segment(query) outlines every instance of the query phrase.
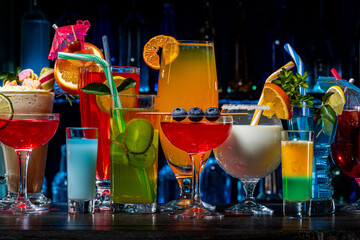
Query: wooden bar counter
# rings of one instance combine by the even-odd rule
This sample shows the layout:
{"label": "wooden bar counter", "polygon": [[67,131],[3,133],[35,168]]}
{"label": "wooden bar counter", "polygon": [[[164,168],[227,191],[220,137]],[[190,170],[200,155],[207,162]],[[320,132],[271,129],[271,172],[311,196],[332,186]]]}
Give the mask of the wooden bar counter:
{"label": "wooden bar counter", "polygon": [[[110,239],[225,239],[288,239],[292,240],[301,239],[360,239],[360,215],[337,213],[331,216],[313,217],[306,219],[291,219],[282,217],[281,204],[265,204],[276,211],[273,216],[261,217],[226,217],[220,220],[186,220],[170,218],[166,213],[161,213],[141,215],[119,214],[113,214],[105,212],[83,215],[67,215],[65,204],[53,204],[51,213],[41,215],[18,215],[0,214],[0,239],[101,239],[105,240]],[[218,206],[219,211],[223,210],[225,206]]]}

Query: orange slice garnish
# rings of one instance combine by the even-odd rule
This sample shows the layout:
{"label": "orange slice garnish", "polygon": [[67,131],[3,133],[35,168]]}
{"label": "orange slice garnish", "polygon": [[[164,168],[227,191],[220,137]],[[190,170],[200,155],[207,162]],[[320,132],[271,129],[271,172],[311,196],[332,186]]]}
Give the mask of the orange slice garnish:
{"label": "orange slice garnish", "polygon": [[[109,114],[110,112],[113,101],[113,99],[111,95],[97,95],[96,98],[97,106],[104,112]],[[122,105],[122,108],[133,108],[136,104],[136,98],[132,97],[120,96],[120,101]],[[134,95],[136,94],[135,89],[136,88],[129,88],[127,89],[122,91],[118,94]],[[120,76],[114,76],[114,81],[117,88],[125,78],[124,78]],[[108,86],[107,80],[106,82],[105,80],[104,84]]]}
{"label": "orange slice garnish", "polygon": [[263,111],[263,115],[268,117],[272,117],[275,113],[278,119],[290,119],[292,115],[291,106],[291,102],[289,98],[283,89],[276,85],[271,83],[265,83],[264,86],[263,92],[264,100],[263,105],[267,105],[271,108],[268,110]]}
{"label": "orange slice garnish", "polygon": [[[80,68],[86,66],[92,65],[97,63],[86,61],[79,61],[71,60],[71,61],[63,59],[57,59],[54,66],[54,76],[57,83],[59,87],[67,93],[77,95],[78,93],[78,84],[80,80]],[[88,54],[92,54],[104,58],[103,54],[97,47],[92,44],[84,42],[84,49],[75,52],[77,53]],[[67,47],[61,52],[69,52],[69,49]]]}
{"label": "orange slice garnish", "polygon": [[173,37],[164,35],[159,35],[150,39],[145,45],[143,51],[143,58],[146,64],[150,67],[154,69],[160,69],[160,65],[158,52],[161,47],[162,49],[162,57],[165,62],[165,64],[169,64],[175,60],[179,53],[179,44],[177,40]]}

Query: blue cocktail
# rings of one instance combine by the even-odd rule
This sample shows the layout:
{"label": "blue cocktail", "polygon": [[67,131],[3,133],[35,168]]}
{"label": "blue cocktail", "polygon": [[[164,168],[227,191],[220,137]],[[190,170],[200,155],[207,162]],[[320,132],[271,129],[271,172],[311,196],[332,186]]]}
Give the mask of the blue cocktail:
{"label": "blue cocktail", "polygon": [[92,133],[87,136],[85,134],[81,136],[71,136],[67,133],[66,145],[67,147],[67,154],[68,200],[68,211],[71,213],[84,213],[93,211],[93,202],[95,194],[96,167],[97,153],[98,139],[97,139],[97,128],[78,128],[74,129],[68,128],[66,132],[72,131],[73,133],[76,131],[96,131],[96,132]]}
{"label": "blue cocktail", "polygon": [[318,122],[321,118],[320,113],[320,106],[316,105],[312,106],[300,107],[293,107],[293,115],[291,119],[287,121],[288,129],[291,130],[309,130],[314,131],[313,173],[312,180],[312,196],[311,215],[317,215],[332,214],[335,210],[335,205],[332,197],[333,193],[333,188],[331,184],[332,177],[329,170],[330,168],[328,157],[330,153],[330,146],[334,139],[336,129],[336,125],[324,125],[324,121]]}

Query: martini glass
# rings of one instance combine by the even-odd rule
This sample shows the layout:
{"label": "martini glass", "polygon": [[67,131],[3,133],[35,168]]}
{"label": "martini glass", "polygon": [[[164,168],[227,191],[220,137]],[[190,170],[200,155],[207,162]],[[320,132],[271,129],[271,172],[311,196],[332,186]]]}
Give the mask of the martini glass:
{"label": "martini glass", "polygon": [[54,135],[58,127],[59,121],[59,114],[47,113],[0,113],[0,141],[9,146],[14,148],[17,155],[19,166],[19,189],[17,198],[13,204],[7,208],[2,208],[3,211],[9,211],[15,214],[38,214],[48,212],[48,208],[33,205],[28,198],[27,191],[27,169],[30,156],[33,149],[47,143]]}
{"label": "martini glass", "polygon": [[226,215],[272,215],[274,211],[256,202],[254,195],[254,190],[259,180],[264,177],[270,174],[278,168],[281,160],[281,134],[282,126],[280,121],[275,117],[269,118],[261,116],[258,124],[254,126],[250,125],[255,110],[261,108],[261,106],[255,105],[241,105],[237,106],[229,105],[222,106],[223,112],[235,114],[240,113],[248,113],[248,116],[233,116],[233,125],[230,135],[224,143],[214,150],[214,154],[219,164],[227,173],[236,178],[240,179],[246,193],[246,197],[242,202],[224,210]]}
{"label": "martini glass", "polygon": [[[337,128],[336,132],[335,139],[331,146],[332,159],[336,166],[344,173],[350,177],[355,179],[360,188],[360,164],[359,160],[360,154],[359,147],[360,149],[360,106],[353,106],[351,107],[346,107],[343,111],[342,115],[338,116]],[[355,202],[351,204],[344,206],[340,211],[351,213],[360,214],[360,199]]]}
{"label": "martini glass", "polygon": [[161,127],[167,139],[175,146],[187,152],[192,164],[193,180],[193,188],[192,203],[190,207],[182,211],[176,212],[170,215],[176,218],[194,218],[199,219],[203,218],[207,219],[212,218],[222,218],[223,215],[213,210],[207,209],[202,202],[200,196],[200,170],[204,161],[207,161],[204,157],[206,152],[218,146],[224,142],[230,133],[232,125],[232,116],[219,116],[219,119],[215,121],[209,121],[203,116],[195,116],[201,119],[191,120],[188,118],[192,116],[180,116],[184,120],[177,121],[170,115],[163,115],[161,119]]}

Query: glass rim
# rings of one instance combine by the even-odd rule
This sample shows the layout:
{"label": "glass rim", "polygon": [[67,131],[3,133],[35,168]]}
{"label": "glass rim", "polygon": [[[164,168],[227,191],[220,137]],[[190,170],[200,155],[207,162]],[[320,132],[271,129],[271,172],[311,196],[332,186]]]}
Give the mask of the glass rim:
{"label": "glass rim", "polygon": [[[114,65],[110,65],[110,69],[113,70],[128,70],[126,71],[115,71],[115,73],[129,73],[140,74],[140,67],[132,66],[124,66]],[[97,64],[88,66],[84,67],[81,67],[81,72],[96,72],[103,73],[104,71],[104,70],[100,64]]]}
{"label": "glass rim", "polygon": [[117,96],[123,96],[128,97],[132,96],[131,97],[135,96],[140,97],[150,97],[157,98],[158,96],[154,94],[126,94],[118,93]]}
{"label": "glass rim", "polygon": [[177,39],[178,43],[183,44],[205,44],[214,45],[214,42],[213,41],[205,40],[178,40]]}
{"label": "glass rim", "polygon": [[[124,70],[122,71],[121,72],[119,71],[121,73],[129,73],[140,74],[140,69],[139,67],[131,66],[124,66],[112,65],[110,66],[111,70]],[[125,70],[127,70],[129,71],[124,71]],[[116,74],[116,71],[115,72]]]}
{"label": "glass rim", "polygon": [[19,90],[14,91],[12,90],[0,90],[0,93],[3,94],[38,94],[55,95],[55,93],[53,92],[51,92],[43,90],[27,90],[23,91]]}
{"label": "glass rim", "polygon": [[37,113],[31,112],[27,113],[19,112],[15,112],[11,113],[7,112],[2,112],[4,113],[0,113],[0,115],[12,115],[21,116],[19,115],[28,116],[52,116],[50,115],[56,116],[60,116],[60,114],[58,113]]}
{"label": "glass rim", "polygon": [[93,127],[92,127],[66,127],[66,130],[97,130],[98,132],[99,128]]}
{"label": "glass rim", "polygon": [[281,130],[281,132],[288,133],[286,132],[293,133],[314,133],[314,131],[310,130]]}

